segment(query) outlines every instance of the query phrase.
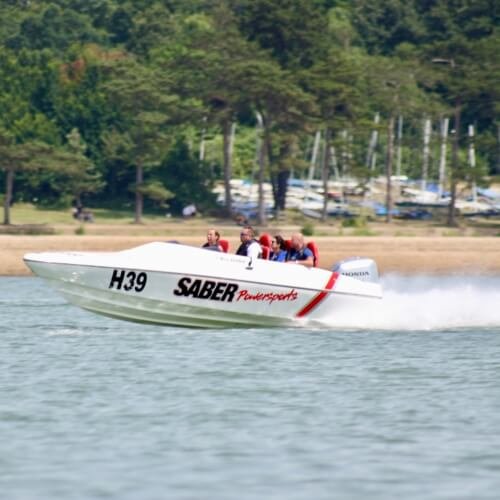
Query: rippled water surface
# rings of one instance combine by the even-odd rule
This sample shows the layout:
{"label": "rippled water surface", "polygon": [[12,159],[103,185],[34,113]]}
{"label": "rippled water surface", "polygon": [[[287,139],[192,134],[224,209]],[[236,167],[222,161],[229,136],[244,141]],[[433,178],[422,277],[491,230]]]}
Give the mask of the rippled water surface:
{"label": "rippled water surface", "polygon": [[500,278],[404,278],[395,276],[384,278],[385,298],[364,309],[335,317],[323,328],[207,331],[138,325],[98,317],[68,305],[36,278],[0,278],[0,498],[10,499],[256,499],[498,499],[500,490]]}

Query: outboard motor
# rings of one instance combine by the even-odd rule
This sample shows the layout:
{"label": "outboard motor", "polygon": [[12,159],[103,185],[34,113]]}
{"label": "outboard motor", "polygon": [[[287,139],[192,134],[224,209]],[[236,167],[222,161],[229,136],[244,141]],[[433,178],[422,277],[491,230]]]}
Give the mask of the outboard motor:
{"label": "outboard motor", "polygon": [[379,277],[377,265],[373,259],[361,257],[351,257],[335,264],[332,269],[332,272],[337,272],[340,274],[348,276],[362,281],[379,283]]}

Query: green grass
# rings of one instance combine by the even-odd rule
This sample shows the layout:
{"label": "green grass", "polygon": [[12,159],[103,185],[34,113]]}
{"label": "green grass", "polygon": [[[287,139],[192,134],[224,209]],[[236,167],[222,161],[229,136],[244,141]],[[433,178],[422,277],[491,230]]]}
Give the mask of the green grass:
{"label": "green grass", "polygon": [[406,231],[396,231],[394,234],[394,236],[405,237],[414,237],[415,235],[415,233],[414,232]]}
{"label": "green grass", "polygon": [[358,216],[356,217],[343,219],[341,225],[345,228],[349,228],[364,229],[368,227],[368,222],[366,217],[362,216]]}
{"label": "green grass", "polygon": [[[71,209],[56,209],[42,208],[26,203],[17,203],[11,209],[11,220],[12,224],[46,224],[50,225],[67,224],[79,225],[81,223],[72,217]],[[134,211],[103,209],[95,208],[97,209],[89,209],[93,212],[95,224],[131,224],[134,220]],[[144,224],[153,223],[165,222],[165,217],[158,215],[144,215],[143,220]]]}
{"label": "green grass", "polygon": [[26,203],[17,203],[11,208],[10,215],[12,224],[54,224],[71,223],[73,220],[70,211],[66,212],[60,210],[38,209],[34,205]]}
{"label": "green grass", "polygon": [[365,228],[361,227],[362,228],[355,228],[352,233],[353,236],[377,236],[378,234],[378,232],[370,230],[369,228]]}
{"label": "green grass", "polygon": [[[123,210],[114,210],[107,208],[89,208],[93,212],[95,223],[82,223],[74,219],[70,208],[64,209],[39,208],[29,203],[16,203],[11,209],[11,223],[16,226],[44,226],[37,234],[48,234],[49,229],[58,234],[75,234],[98,235],[109,234],[148,235],[166,238],[181,235],[191,235],[205,232],[207,227],[215,226],[229,234],[240,232],[238,227],[232,219],[206,217],[187,218],[177,217],[167,218],[163,215],[149,214],[144,215],[142,224],[134,225],[134,212],[133,207]],[[298,230],[311,229],[315,236],[375,236],[387,234],[399,237],[425,235],[421,230],[427,227],[436,235],[451,237],[458,237],[466,235],[483,236],[500,236],[500,220],[464,221],[460,228],[449,228],[439,225],[435,221],[426,223],[422,221],[392,224],[392,230],[387,231],[388,226],[375,226],[362,216],[349,219],[330,221],[326,223],[314,222],[299,216],[292,210],[284,213],[279,221],[271,220],[269,228],[256,228],[262,231],[279,231],[292,234]],[[28,228],[17,228],[23,231],[15,234],[27,234]],[[33,228],[34,235],[38,228]]]}

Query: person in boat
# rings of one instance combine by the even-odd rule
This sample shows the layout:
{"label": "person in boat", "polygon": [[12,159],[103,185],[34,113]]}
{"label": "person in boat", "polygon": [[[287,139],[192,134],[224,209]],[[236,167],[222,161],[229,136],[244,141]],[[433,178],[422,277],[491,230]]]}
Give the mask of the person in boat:
{"label": "person in boat", "polygon": [[303,235],[300,233],[294,233],[291,238],[291,246],[286,259],[288,263],[300,264],[309,267],[314,267],[314,256],[311,250],[305,244]]}
{"label": "person in boat", "polygon": [[271,251],[270,255],[269,260],[280,262],[285,262],[287,255],[286,245],[285,241],[281,235],[275,235],[271,242]]}
{"label": "person in boat", "polygon": [[252,226],[247,225],[242,228],[240,235],[241,244],[238,248],[236,252],[237,255],[245,256],[255,258],[260,258],[262,255],[262,249],[259,243],[255,238],[255,234]]}
{"label": "person in boat", "polygon": [[220,233],[216,230],[212,228],[207,231],[207,239],[206,243],[201,247],[209,250],[222,252],[224,250],[223,249],[219,243],[220,235]]}

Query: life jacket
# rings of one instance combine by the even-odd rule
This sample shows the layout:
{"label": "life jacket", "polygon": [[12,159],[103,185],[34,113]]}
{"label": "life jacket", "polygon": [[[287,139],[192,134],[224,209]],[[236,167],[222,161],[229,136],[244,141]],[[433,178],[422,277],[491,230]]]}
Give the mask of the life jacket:
{"label": "life jacket", "polygon": [[276,253],[272,252],[269,258],[269,260],[273,261],[277,261],[282,262],[286,261],[287,256],[287,252],[284,250],[279,250]]}
{"label": "life jacket", "polygon": [[[298,251],[292,248],[288,252],[286,260],[299,260],[297,261],[305,260],[309,257],[304,256],[306,248],[309,250],[308,247],[304,246],[301,250]],[[314,255],[313,253],[313,257],[314,259]]]}

